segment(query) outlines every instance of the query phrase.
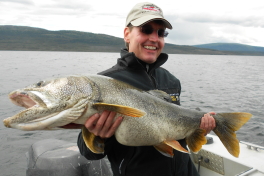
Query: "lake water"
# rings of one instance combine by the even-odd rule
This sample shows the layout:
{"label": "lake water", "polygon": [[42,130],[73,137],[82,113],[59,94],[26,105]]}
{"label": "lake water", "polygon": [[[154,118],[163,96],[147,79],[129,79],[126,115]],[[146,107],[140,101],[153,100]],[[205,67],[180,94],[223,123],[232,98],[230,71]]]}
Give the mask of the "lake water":
{"label": "lake water", "polygon": [[[213,111],[217,112],[238,111],[248,112],[253,114],[252,119],[237,132],[238,139],[244,141],[251,142],[260,145],[264,147],[264,56],[235,56],[201,55],[183,55],[171,54],[168,61],[164,67],[181,80],[182,87],[181,102],[182,106],[194,109],[198,108],[208,112]],[[120,53],[100,53],[78,52],[54,52],[10,51],[0,51],[0,59],[1,63],[0,76],[0,114],[1,120],[17,113],[21,108],[14,105],[10,102],[7,96],[9,92],[28,85],[46,78],[67,75],[87,73],[93,74],[106,69],[115,64]],[[6,128],[0,122],[0,175],[9,176],[26,175],[27,162],[25,155],[30,145],[40,140],[51,138],[66,140],[70,142],[76,142],[79,130],[37,131],[22,131]]]}

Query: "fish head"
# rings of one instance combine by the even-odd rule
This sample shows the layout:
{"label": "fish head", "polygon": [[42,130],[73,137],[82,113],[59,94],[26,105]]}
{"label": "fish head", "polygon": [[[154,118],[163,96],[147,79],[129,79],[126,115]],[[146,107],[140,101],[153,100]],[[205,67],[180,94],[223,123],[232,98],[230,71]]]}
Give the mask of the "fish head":
{"label": "fish head", "polygon": [[26,108],[26,109],[13,116],[8,118],[3,121],[6,127],[14,128],[22,130],[42,130],[55,129],[71,123],[80,117],[86,109],[89,98],[93,98],[93,83],[87,77],[81,76],[67,76],[69,77],[58,78],[41,81],[26,87],[22,89],[16,90],[10,93],[8,98],[16,105],[21,106]]}

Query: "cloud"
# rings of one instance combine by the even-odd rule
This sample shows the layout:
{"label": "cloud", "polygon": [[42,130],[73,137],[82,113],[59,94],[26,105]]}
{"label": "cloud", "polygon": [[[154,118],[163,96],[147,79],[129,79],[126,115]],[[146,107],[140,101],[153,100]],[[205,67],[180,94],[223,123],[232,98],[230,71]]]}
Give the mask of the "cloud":
{"label": "cloud", "polygon": [[211,36],[213,32],[208,26],[208,25],[196,23],[186,22],[172,22],[173,29],[172,30],[168,30],[169,34],[168,38],[165,39],[167,43],[179,44],[180,45],[200,44],[201,44],[201,42],[207,43],[208,42],[212,42]]}
{"label": "cloud", "polygon": [[32,0],[0,0],[0,3],[16,3],[26,5],[33,5],[34,4]]}
{"label": "cloud", "polygon": [[203,13],[202,14],[198,13],[200,14],[186,14],[181,16],[181,20],[196,23],[206,23],[225,24],[232,24],[244,26],[257,27],[263,27],[264,29],[264,20],[262,16],[252,15],[247,16],[247,15],[232,16],[228,15],[215,15]]}
{"label": "cloud", "polygon": [[240,26],[235,26],[235,27],[231,25],[227,26],[223,26],[219,25],[218,26],[212,27],[213,33],[212,32],[212,37],[216,38],[219,40],[221,40],[232,43],[259,43],[263,42],[264,38],[264,36],[262,35],[264,31],[263,28],[259,28]]}
{"label": "cloud", "polygon": [[[162,4],[159,0],[153,0],[152,2],[161,6],[166,18],[173,24],[173,30],[169,30],[169,35],[165,42],[174,44],[187,45],[221,42],[243,42],[243,44],[249,44],[259,46],[264,46],[264,20],[263,15],[264,7],[264,3],[255,0],[247,1],[231,1],[223,0],[220,2],[213,2],[210,0],[192,1],[194,0],[179,1],[163,0]],[[71,0],[47,0],[43,1],[37,0],[0,0],[0,25],[16,25],[36,27],[52,30],[73,30],[97,33],[101,33],[116,36],[122,38],[126,15],[136,3],[141,2],[140,0],[130,1],[114,0],[101,2],[103,1]]]}
{"label": "cloud", "polygon": [[45,9],[63,9],[75,11],[77,13],[81,11],[87,11],[85,12],[94,11],[93,8],[93,7],[89,2],[80,0],[79,1],[67,0],[58,0],[54,1],[54,0],[52,1],[44,4],[40,4],[39,7]]}
{"label": "cloud", "polygon": [[166,16],[166,17],[172,24],[174,30],[169,31],[170,34],[166,40],[166,42],[176,44],[186,45],[190,45],[221,42],[238,43],[254,45],[260,46],[264,46],[264,35],[263,37],[264,29],[264,19],[257,14],[251,15],[246,15],[242,14],[238,15],[227,15],[203,13],[179,13]]}
{"label": "cloud", "polygon": [[[189,13],[183,13],[171,14],[165,17],[167,18],[171,21],[175,22],[179,21],[183,21],[195,23],[205,23],[224,24],[232,24],[244,26],[256,27],[260,27],[264,28],[264,23],[263,12],[261,13],[246,13],[240,14],[242,13],[234,14],[218,14],[216,13],[214,14],[206,12],[191,12],[193,13],[187,12]],[[262,10],[264,11],[264,6]]]}

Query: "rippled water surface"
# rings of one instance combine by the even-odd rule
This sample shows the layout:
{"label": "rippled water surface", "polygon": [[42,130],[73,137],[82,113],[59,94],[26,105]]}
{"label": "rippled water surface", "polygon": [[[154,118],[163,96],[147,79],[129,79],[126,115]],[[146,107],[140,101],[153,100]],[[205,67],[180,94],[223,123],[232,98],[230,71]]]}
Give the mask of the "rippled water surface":
{"label": "rippled water surface", "polygon": [[[181,102],[182,106],[194,109],[198,108],[204,111],[213,111],[217,112],[236,111],[250,112],[254,115],[250,121],[237,132],[239,140],[250,142],[264,146],[264,56],[222,56],[200,55],[178,55],[174,54],[169,56],[168,62],[163,66],[181,80],[182,87]],[[99,53],[77,52],[42,52],[0,51],[0,59],[1,63],[0,76],[0,114],[1,120],[13,115],[23,108],[14,106],[9,100],[7,96],[9,92],[41,80],[47,78],[65,75],[90,73],[88,74],[93,74],[106,69],[115,64],[120,53]],[[40,140],[51,138],[66,140],[70,142],[76,142],[77,137],[79,130],[39,131],[22,131],[6,128],[0,122],[0,172],[5,176],[22,175],[26,174],[27,163],[25,155],[30,145]]]}

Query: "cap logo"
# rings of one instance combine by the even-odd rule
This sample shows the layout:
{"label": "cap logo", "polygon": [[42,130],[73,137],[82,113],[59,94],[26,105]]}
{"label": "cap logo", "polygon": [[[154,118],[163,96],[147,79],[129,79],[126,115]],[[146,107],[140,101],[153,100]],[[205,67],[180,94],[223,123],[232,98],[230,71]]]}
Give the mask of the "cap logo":
{"label": "cap logo", "polygon": [[143,6],[143,12],[160,12],[160,9],[158,7],[151,5],[153,6],[148,5],[144,5],[146,6]]}

